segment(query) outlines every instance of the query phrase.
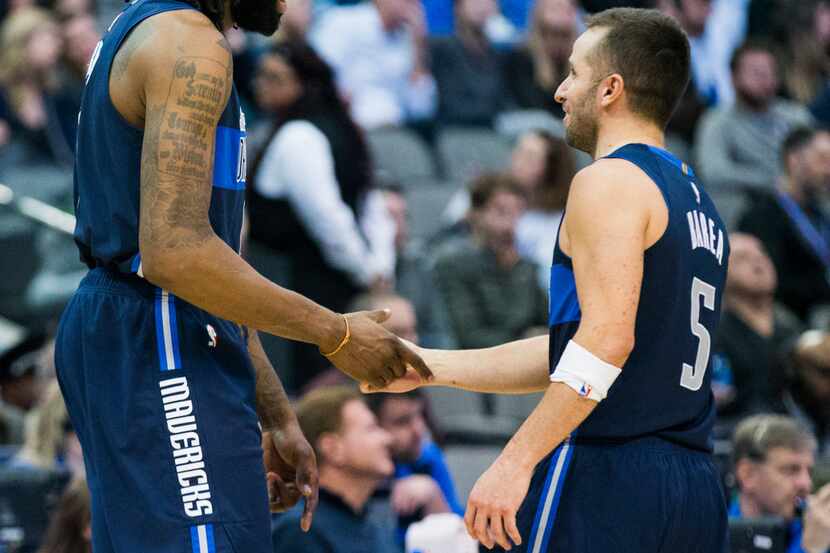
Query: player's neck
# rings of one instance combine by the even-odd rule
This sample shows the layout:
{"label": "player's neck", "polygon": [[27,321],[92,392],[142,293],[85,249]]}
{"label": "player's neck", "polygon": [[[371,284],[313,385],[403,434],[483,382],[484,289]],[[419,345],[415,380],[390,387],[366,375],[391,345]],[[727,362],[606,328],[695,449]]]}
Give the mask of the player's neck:
{"label": "player's neck", "polygon": [[665,148],[665,140],[664,131],[653,124],[630,118],[609,121],[599,127],[596,146],[593,158],[598,159],[607,155],[627,144],[640,143],[658,147]]}

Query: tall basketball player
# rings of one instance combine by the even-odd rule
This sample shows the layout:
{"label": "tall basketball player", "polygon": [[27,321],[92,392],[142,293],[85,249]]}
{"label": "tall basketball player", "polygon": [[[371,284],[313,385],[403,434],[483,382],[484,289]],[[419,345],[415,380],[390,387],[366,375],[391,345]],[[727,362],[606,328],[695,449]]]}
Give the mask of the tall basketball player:
{"label": "tall basketball player", "polygon": [[339,315],[262,278],[238,256],[246,174],[245,121],[232,80],[232,57],[221,31],[235,25],[268,35],[275,31],[285,2],[267,0],[134,0],[119,14],[96,49],[89,67],[80,116],[75,171],[76,242],[90,271],[64,313],[57,336],[56,365],[71,419],[83,446],[92,501],[93,548],[97,553],[158,552],[271,552],[268,490],[272,509],[285,509],[305,497],[304,528],[308,528],[316,499],[316,467],[313,453],[298,427],[283,390],[260,345],[256,330],[315,344],[336,366],[356,379],[381,385],[404,373],[408,362],[430,375],[420,358],[378,324],[386,316],[384,311]]}
{"label": "tall basketball player", "polygon": [[[689,166],[664,149],[664,128],[689,80],[689,42],[675,21],[655,11],[615,8],[592,17],[573,48],[570,72],[555,94],[564,109],[568,143],[593,155],[596,161],[575,176],[552,259],[549,335],[482,350],[447,352],[421,349],[422,356],[435,373],[435,383],[484,392],[517,393],[545,390],[542,400],[471,492],[466,513],[468,532],[487,546],[536,553],[720,553],[726,550],[726,505],[710,455],[710,434],[715,414],[709,367],[711,337],[718,323],[729,250],[725,228],[713,204]],[[418,386],[414,373],[385,389],[399,391]]]}

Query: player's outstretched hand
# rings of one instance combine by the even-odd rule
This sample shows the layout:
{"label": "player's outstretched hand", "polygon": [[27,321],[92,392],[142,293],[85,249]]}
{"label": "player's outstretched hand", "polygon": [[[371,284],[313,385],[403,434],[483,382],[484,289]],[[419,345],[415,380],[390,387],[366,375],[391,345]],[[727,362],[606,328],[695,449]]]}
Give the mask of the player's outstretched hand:
{"label": "player's outstretched hand", "polygon": [[465,522],[469,535],[491,550],[496,543],[505,550],[510,550],[514,544],[520,545],[522,540],[516,524],[516,514],[527,493],[532,475],[532,471],[526,471],[497,459],[489,469],[479,478],[469,496],[465,516]]}
{"label": "player's outstretched hand", "polygon": [[336,354],[326,356],[337,368],[357,381],[367,383],[376,388],[382,388],[407,374],[407,367],[411,367],[422,382],[432,378],[432,373],[419,355],[381,325],[389,316],[389,310],[377,310],[351,313],[345,315],[349,324],[350,339]]}
{"label": "player's outstretched hand", "polygon": [[[382,387],[377,387],[363,381],[360,385],[361,391],[366,394],[375,393],[405,393],[421,387],[427,383],[412,366],[408,366],[405,375]],[[422,359],[431,370],[433,370],[433,365],[430,356],[435,350],[424,349],[405,339],[400,339],[405,345]]]}
{"label": "player's outstretched hand", "polygon": [[309,531],[312,521],[313,513],[316,508],[318,500],[318,476],[316,458],[312,448],[297,425],[293,423],[286,428],[262,432],[263,458],[266,474],[270,508],[272,512],[282,512],[292,507],[301,499],[305,500],[304,510],[301,520],[301,528],[305,531]]}

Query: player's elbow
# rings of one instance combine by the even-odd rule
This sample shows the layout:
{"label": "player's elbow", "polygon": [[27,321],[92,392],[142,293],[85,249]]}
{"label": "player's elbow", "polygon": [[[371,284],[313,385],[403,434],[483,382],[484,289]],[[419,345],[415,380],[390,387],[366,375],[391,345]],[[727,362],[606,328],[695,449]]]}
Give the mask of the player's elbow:
{"label": "player's elbow", "polygon": [[169,289],[173,287],[177,273],[181,275],[182,269],[179,262],[174,259],[175,256],[156,247],[141,247],[143,277],[152,284],[164,289]]}
{"label": "player's elbow", "polygon": [[625,363],[633,350],[635,345],[635,338],[633,333],[614,333],[604,338],[603,358],[608,362],[617,367],[622,367]]}
{"label": "player's elbow", "polygon": [[155,285],[168,290],[173,290],[179,282],[194,272],[204,245],[213,235],[212,231],[209,227],[204,229],[192,229],[174,228],[168,227],[156,229],[141,228],[139,235],[139,248],[142,260],[142,271],[144,278]]}
{"label": "player's elbow", "polygon": [[633,350],[635,342],[633,333],[628,333],[616,331],[606,331],[598,333],[578,333],[573,339],[578,343],[590,351],[596,356],[602,360],[617,367],[622,367],[625,363]]}

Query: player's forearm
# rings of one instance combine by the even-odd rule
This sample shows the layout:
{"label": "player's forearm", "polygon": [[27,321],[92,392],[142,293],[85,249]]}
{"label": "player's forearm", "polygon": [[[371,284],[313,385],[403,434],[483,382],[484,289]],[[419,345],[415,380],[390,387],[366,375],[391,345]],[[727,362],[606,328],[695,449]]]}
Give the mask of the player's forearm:
{"label": "player's forearm", "polygon": [[519,466],[529,470],[537,464],[579,426],[595,408],[598,402],[580,396],[571,388],[565,384],[554,382],[548,387],[542,400],[508,443],[500,456],[501,460],[513,466]]}
{"label": "player's forearm", "polygon": [[442,351],[444,350],[425,350],[423,357],[432,370],[436,378],[429,384],[448,386],[485,393],[528,393],[544,390],[548,385],[548,336],[540,336],[485,349]]}
{"label": "player's forearm", "polygon": [[342,317],[302,296],[275,284],[260,275],[219,238],[212,234],[204,239],[190,241],[183,247],[154,252],[152,248],[142,248],[143,271],[146,279],[190,303],[223,319],[286,338],[316,344],[326,351],[334,350],[345,331]]}
{"label": "player's forearm", "polygon": [[256,331],[249,329],[248,344],[249,354],[256,373],[256,408],[259,420],[263,430],[268,431],[283,429],[288,425],[297,423],[295,414],[291,408],[290,403],[282,385],[262,346]]}

